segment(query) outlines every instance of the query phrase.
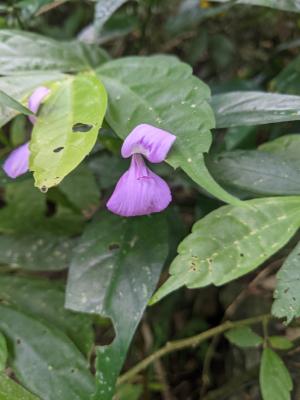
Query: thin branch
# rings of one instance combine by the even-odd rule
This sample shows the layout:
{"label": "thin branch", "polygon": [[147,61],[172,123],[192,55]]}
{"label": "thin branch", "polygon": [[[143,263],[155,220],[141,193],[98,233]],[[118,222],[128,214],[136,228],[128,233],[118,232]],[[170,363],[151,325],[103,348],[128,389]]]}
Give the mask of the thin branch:
{"label": "thin branch", "polygon": [[169,342],[163,347],[146,358],[121,376],[118,380],[118,384],[121,384],[125,382],[129,381],[139,373],[144,370],[150,365],[157,360],[171,353],[192,347],[193,348],[197,346],[206,340],[207,340],[226,331],[235,327],[246,326],[259,323],[270,319],[271,317],[269,314],[259,316],[241,320],[237,321],[227,321],[220,325],[216,327],[210,329],[197,335],[193,336],[189,338]]}
{"label": "thin branch", "polygon": [[[237,309],[244,300],[255,290],[262,280],[263,280],[276,268],[282,265],[285,258],[281,258],[274,261],[261,271],[257,275],[249,284],[247,287],[242,290],[229,306],[225,310],[223,318],[221,322],[224,322],[228,318],[232,318]],[[215,336],[212,341],[206,353],[204,360],[202,374],[202,384],[200,392],[200,398],[202,398],[206,392],[207,389],[210,384],[210,367],[214,354],[216,348],[219,342],[220,338],[219,336]]]}
{"label": "thin branch", "polygon": [[60,6],[64,3],[68,1],[69,0],[57,0],[52,3],[43,6],[37,11],[36,16],[39,16],[50,11],[55,8],[59,7]]}

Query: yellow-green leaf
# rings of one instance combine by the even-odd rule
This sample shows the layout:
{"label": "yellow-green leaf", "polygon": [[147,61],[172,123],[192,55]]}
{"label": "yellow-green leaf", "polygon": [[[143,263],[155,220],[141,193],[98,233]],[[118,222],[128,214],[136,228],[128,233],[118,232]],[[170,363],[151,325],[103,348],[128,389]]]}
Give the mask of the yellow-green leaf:
{"label": "yellow-green leaf", "polygon": [[75,77],[69,77],[62,81],[55,84],[51,89],[51,94],[45,103],[33,130],[30,146],[31,153],[30,168],[34,173],[35,185],[43,191],[57,184],[78,165],[93,148],[106,111],[107,99],[106,91],[100,80],[92,74],[80,74]]}

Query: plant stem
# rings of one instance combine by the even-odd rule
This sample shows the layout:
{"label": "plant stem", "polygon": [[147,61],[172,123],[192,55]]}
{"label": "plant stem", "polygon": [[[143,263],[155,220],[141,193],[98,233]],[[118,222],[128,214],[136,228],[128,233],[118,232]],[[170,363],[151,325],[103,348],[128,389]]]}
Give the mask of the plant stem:
{"label": "plant stem", "polygon": [[173,352],[185,349],[191,347],[195,347],[204,341],[235,327],[245,326],[255,324],[269,319],[272,317],[269,315],[261,315],[259,316],[250,318],[236,321],[227,321],[217,326],[199,334],[185,339],[177,340],[168,343],[163,347],[147,357],[121,376],[118,380],[118,385],[128,381],[132,379],[136,375],[145,369],[154,362],[159,359]]}

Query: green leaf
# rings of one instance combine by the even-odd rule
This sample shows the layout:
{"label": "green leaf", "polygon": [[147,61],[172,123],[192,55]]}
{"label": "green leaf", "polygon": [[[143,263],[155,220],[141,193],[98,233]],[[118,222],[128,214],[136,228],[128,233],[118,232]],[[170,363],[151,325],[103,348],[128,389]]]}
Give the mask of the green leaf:
{"label": "green leaf", "polygon": [[300,167],[299,158],[294,161],[282,156],[283,152],[279,154],[275,153],[259,151],[234,151],[230,152],[223,152],[215,156],[208,159],[209,170],[219,183],[229,190],[241,190],[247,194],[263,196],[282,195],[300,195]]}
{"label": "green leaf", "polygon": [[42,233],[50,236],[54,234],[61,237],[72,234],[80,233],[83,223],[83,217],[79,214],[65,208],[58,206],[55,215],[46,217],[47,209],[46,196],[33,187],[33,183],[31,179],[27,179],[21,182],[10,183],[6,186],[5,195],[6,206],[0,209],[0,233],[11,234],[25,234],[24,240],[27,234],[32,234],[36,235]]}
{"label": "green leaf", "polygon": [[[65,76],[59,73],[53,72],[39,72],[37,71],[33,73],[26,73],[14,76],[0,77],[0,89],[21,103],[27,97],[28,97],[35,88],[43,84],[48,84],[53,81],[57,81],[63,78]],[[17,111],[9,107],[5,107],[0,104],[0,128],[4,125],[11,119],[19,113]],[[1,53],[0,58],[1,60]]]}
{"label": "green leaf", "polygon": [[300,197],[276,197],[272,198],[255,199],[245,202],[243,206],[223,206],[197,222],[193,227],[192,232],[180,244],[178,248],[178,255],[172,263],[169,271],[171,275],[154,296],[151,303],[156,302],[168,294],[185,285],[189,288],[197,288],[206,286],[210,284],[221,285],[240,277],[255,269],[288,242],[297,230],[300,224]]}
{"label": "green leaf", "polygon": [[116,400],[139,400],[141,395],[143,391],[143,387],[141,385],[125,384],[119,388],[117,393],[116,396]]}
{"label": "green leaf", "polygon": [[286,318],[288,324],[294,318],[300,316],[300,243],[298,243],[294,250],[290,254],[285,261],[277,274],[277,281],[276,288],[274,292],[274,302],[272,308],[272,314],[279,318]]}
{"label": "green leaf", "polygon": [[0,235],[0,265],[5,265],[9,266],[13,269],[22,269],[32,271],[52,271],[63,270],[68,267],[73,247],[76,247],[76,240],[65,236],[45,231],[43,232],[22,234]]}
{"label": "green leaf", "polygon": [[299,161],[300,145],[300,134],[289,134],[291,135],[286,135],[265,143],[259,146],[259,150],[264,151],[262,152],[267,152],[278,155],[290,161]]}
{"label": "green leaf", "polygon": [[285,68],[275,77],[271,83],[272,90],[280,91],[281,93],[300,94],[300,55],[293,60],[294,61],[289,62]]}
{"label": "green leaf", "polygon": [[46,196],[33,187],[33,182],[29,178],[23,181],[7,184],[5,194],[5,201],[6,205],[0,209],[0,251],[0,264],[10,265],[13,268],[22,268],[30,270],[58,270],[67,268],[72,248],[76,245],[76,240],[68,237],[74,235],[81,232],[83,224],[83,216],[59,205],[57,205],[56,213],[51,216],[46,216],[47,209]]}
{"label": "green leaf", "polygon": [[285,337],[281,336],[270,336],[268,339],[270,343],[271,347],[281,350],[288,350],[292,348],[294,343]]}
{"label": "green leaf", "polygon": [[45,279],[29,278],[13,275],[6,275],[0,274],[0,288],[2,303],[43,322],[50,323],[70,337],[77,346],[84,354],[88,354],[91,350],[94,338],[92,324],[92,319],[87,315],[71,312],[64,308],[64,301],[65,295],[63,285],[54,281],[50,281]]}
{"label": "green leaf", "polygon": [[30,146],[31,153],[30,162],[30,169],[34,171],[35,185],[43,191],[57,184],[79,164],[92,149],[97,139],[98,133],[103,121],[107,103],[107,97],[105,89],[99,79],[91,74],[80,74],[74,77],[70,77],[57,84],[46,101],[34,126]]}
{"label": "green leaf", "polygon": [[[233,3],[236,4],[242,4],[249,5],[262,6],[276,9],[294,12],[300,12],[300,5],[298,1],[299,0],[238,0]],[[232,0],[212,0],[210,1],[217,2],[228,3],[232,3]]]}
{"label": "green leaf", "polygon": [[0,91],[0,105],[4,107],[7,107],[24,114],[27,115],[35,115],[30,110],[25,107],[20,103],[10,96],[1,90]]}
{"label": "green leaf", "polygon": [[76,72],[89,69],[99,65],[107,60],[107,55],[99,48],[95,46],[88,46],[77,41],[67,42],[62,42],[40,35],[23,31],[6,30],[2,29],[0,32],[0,75],[10,75],[22,72],[35,71],[53,71]]}
{"label": "green leaf", "polygon": [[102,28],[105,23],[111,16],[114,12],[126,2],[129,0],[109,0],[111,1],[103,0],[97,0],[96,2],[95,9],[95,13],[94,24],[97,31],[100,32]]}
{"label": "green leaf", "polygon": [[238,126],[246,126],[257,125],[280,122],[300,120],[300,96],[296,96],[259,92],[252,91],[250,92],[232,92],[213,96],[211,102],[216,118],[217,128],[222,128]]}
{"label": "green leaf", "polygon": [[73,310],[99,314],[111,318],[115,328],[116,336],[112,344],[108,346],[97,348],[97,363],[96,361],[98,386],[94,399],[108,400],[113,396],[115,383],[126,356],[127,351],[134,333],[158,281],[161,270],[168,254],[168,233],[166,221],[163,215],[125,219],[103,211],[87,228],[75,250],[69,273],[66,296],[66,306]]}
{"label": "green leaf", "polygon": [[191,67],[170,56],[154,56],[152,57],[129,57],[109,62],[105,64],[97,70],[107,90],[109,97],[108,111],[106,117],[109,124],[120,137],[124,139],[134,127],[142,123],[148,123],[173,133],[177,138],[167,160],[169,164],[175,168],[181,168],[196,182],[210,193],[226,202],[233,203],[238,203],[239,201],[227,193],[213,180],[204,163],[203,154],[209,150],[211,143],[211,130],[214,126],[214,117],[208,102],[210,98],[209,88],[201,81],[193,75]]}
{"label": "green leaf", "polygon": [[46,324],[7,306],[0,305],[0,328],[7,338],[9,343],[10,354],[11,360],[10,364],[14,371],[18,380],[31,391],[39,396],[44,400],[78,400],[87,399],[94,389],[94,385],[93,378],[89,371],[88,364],[80,352],[68,337],[49,323]]}
{"label": "green leaf", "polygon": [[13,380],[3,374],[0,374],[0,400],[39,400],[39,398],[29,392],[22,387]]}
{"label": "green leaf", "polygon": [[94,175],[89,168],[85,165],[82,164],[74,170],[71,174],[67,176],[59,186],[59,190],[67,197],[71,204],[72,204],[86,215],[87,215],[98,207],[100,203],[100,190],[97,183]]}
{"label": "green leaf", "polygon": [[283,362],[281,358],[272,350],[268,348],[265,348],[262,356],[260,370],[260,386],[263,400],[290,400],[291,398],[290,392],[292,391],[293,387],[293,383],[290,376],[289,372]]}
{"label": "green leaf", "polygon": [[260,345],[263,343],[263,339],[258,335],[249,327],[242,327],[238,328],[234,328],[230,330],[225,333],[225,337],[233,344],[243,348],[251,347],[255,347]]}
{"label": "green leaf", "polygon": [[0,372],[1,372],[5,369],[7,361],[8,355],[7,345],[6,340],[2,333],[0,331]]}

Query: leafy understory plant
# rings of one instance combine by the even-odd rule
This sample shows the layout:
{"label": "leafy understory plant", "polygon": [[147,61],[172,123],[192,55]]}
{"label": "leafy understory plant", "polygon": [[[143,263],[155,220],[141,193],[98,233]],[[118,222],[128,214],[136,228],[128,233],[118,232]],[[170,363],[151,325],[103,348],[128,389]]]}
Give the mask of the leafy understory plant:
{"label": "leafy understory plant", "polygon": [[[203,376],[198,394],[206,400],[220,398],[215,391],[209,391],[210,360],[221,334],[226,339],[224,347],[247,358],[250,353],[256,355],[254,366],[238,383],[253,377],[264,400],[292,400],[296,381],[290,372],[290,362],[299,340],[288,333],[287,324],[296,324],[300,314],[300,281],[298,232],[300,225],[300,137],[297,130],[279,135],[272,123],[298,123],[300,119],[300,92],[288,82],[300,79],[297,59],[271,82],[278,93],[266,92],[256,86],[246,91],[240,88],[212,95],[210,87],[194,74],[191,66],[172,55],[122,56],[113,59],[98,45],[109,30],[107,26],[113,13],[127,2],[98,0],[95,5],[95,20],[77,40],[67,42],[19,29],[0,29],[0,133],[2,165],[0,180],[1,189],[0,226],[0,398],[12,400],[137,400],[142,397],[141,373],[149,380],[148,390],[155,396],[155,390],[170,398],[161,359],[176,352],[198,347],[206,355],[196,358]],[[202,319],[203,326],[195,332],[190,324],[188,334],[168,338],[164,325],[185,295],[183,288],[194,289],[187,296],[201,296],[206,287],[218,287],[221,293],[236,284],[238,288],[224,306],[225,312],[216,326],[211,326]],[[289,1],[271,2],[244,0],[217,7],[206,1],[198,15],[199,2],[184,2],[176,18],[197,15],[200,20],[235,7],[236,3],[260,5],[296,12],[300,9]],[[249,294],[258,290],[256,284],[267,277],[270,271],[277,276],[276,284],[271,283],[273,306],[245,309],[243,319],[235,311]],[[142,334],[150,343],[149,347],[128,357],[130,345],[148,305],[150,314],[164,315],[153,329],[161,340],[154,340],[146,317],[142,323]],[[69,2],[44,1],[28,7],[25,3],[11,8],[23,22]],[[245,145],[266,126],[273,130],[269,140],[257,140],[258,146]],[[182,208],[177,187],[182,188],[188,200]],[[134,2],[125,9],[129,14],[139,6]],[[160,379],[158,386],[151,368],[152,364]],[[147,36],[147,25],[140,38]],[[88,34],[91,44],[83,43]],[[106,329],[112,335],[107,340]],[[10,16],[11,9],[3,8]]]}

